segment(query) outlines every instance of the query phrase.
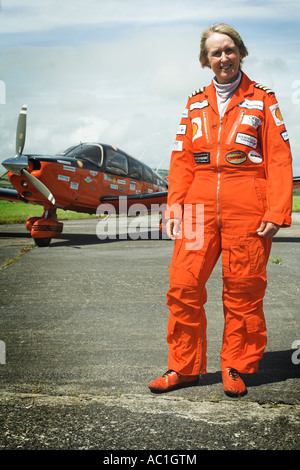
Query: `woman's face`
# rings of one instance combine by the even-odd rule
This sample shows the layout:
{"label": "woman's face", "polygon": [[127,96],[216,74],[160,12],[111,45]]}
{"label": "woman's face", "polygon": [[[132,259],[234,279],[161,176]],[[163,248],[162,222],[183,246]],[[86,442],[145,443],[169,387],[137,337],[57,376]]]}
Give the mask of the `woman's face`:
{"label": "woman's face", "polygon": [[233,82],[237,77],[240,65],[241,56],[238,48],[230,37],[224,34],[214,32],[206,39],[206,46],[208,53],[208,61],[211,68],[216,76],[218,83],[223,84]]}

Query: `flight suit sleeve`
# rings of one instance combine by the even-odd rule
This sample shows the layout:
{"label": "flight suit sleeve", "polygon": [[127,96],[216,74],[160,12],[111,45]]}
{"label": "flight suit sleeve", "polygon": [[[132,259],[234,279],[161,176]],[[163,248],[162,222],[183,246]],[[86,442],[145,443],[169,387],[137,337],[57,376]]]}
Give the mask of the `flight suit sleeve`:
{"label": "flight suit sleeve", "polygon": [[194,163],[192,145],[192,134],[191,121],[189,115],[189,100],[183,113],[178,130],[177,129],[176,139],[173,146],[171,157],[169,173],[168,200],[168,207],[165,216],[167,220],[171,218],[182,218],[184,202],[187,193],[194,179]]}
{"label": "flight suit sleeve", "polygon": [[267,222],[272,222],[286,228],[291,225],[293,187],[292,156],[287,132],[280,110],[279,105],[274,94],[266,96],[265,105],[265,120],[262,131],[263,152],[265,161],[265,168],[267,180],[267,208],[263,220]]}

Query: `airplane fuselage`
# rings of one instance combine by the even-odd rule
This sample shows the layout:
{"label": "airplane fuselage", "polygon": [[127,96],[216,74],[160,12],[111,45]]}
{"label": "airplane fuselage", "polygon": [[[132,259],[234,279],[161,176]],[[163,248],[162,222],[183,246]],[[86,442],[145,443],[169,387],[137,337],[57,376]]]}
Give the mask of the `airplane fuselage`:
{"label": "airplane fuselage", "polygon": [[[136,197],[153,194],[167,190],[167,182],[146,165],[114,147],[98,144],[82,144],[62,154],[52,156],[28,155],[28,170],[33,176],[46,185],[49,190],[55,195],[55,207],[64,209],[90,213],[94,213],[104,198],[125,196]],[[10,181],[19,194],[30,203],[37,204],[50,205],[47,200],[21,173],[20,175],[9,172]],[[147,199],[142,201],[147,205]]]}

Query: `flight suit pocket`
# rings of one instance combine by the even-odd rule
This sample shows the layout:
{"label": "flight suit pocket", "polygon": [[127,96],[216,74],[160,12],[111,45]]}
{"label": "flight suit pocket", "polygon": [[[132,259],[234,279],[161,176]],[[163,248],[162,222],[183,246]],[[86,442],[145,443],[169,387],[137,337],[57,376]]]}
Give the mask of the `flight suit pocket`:
{"label": "flight suit pocket", "polygon": [[172,262],[169,268],[169,275],[170,285],[187,286],[197,286],[198,281],[193,271],[194,261],[196,256],[196,252],[192,251],[185,251],[185,239],[177,239],[176,241],[172,258]]}
{"label": "flight suit pocket", "polygon": [[249,246],[250,260],[250,273],[253,274],[260,274],[265,275],[266,273],[266,264],[267,262],[265,250],[263,245],[263,241],[259,238],[254,240],[253,241]]}
{"label": "flight suit pocket", "polygon": [[230,243],[227,250],[225,247],[223,250],[223,270],[225,276],[237,276],[244,277],[256,275],[265,275],[266,271],[266,261],[267,263],[266,255],[262,240],[257,237],[252,237],[254,238],[244,240],[236,243]]}
{"label": "flight suit pocket", "polygon": [[247,245],[229,245],[229,267],[230,275],[235,276],[250,276],[250,255],[249,250]]}

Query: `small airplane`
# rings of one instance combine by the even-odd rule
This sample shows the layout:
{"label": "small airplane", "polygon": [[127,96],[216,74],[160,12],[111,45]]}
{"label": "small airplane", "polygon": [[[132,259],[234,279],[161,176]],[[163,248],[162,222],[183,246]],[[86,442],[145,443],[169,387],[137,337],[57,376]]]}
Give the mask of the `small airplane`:
{"label": "small airplane", "polygon": [[14,189],[0,188],[0,199],[41,205],[45,208],[42,217],[32,217],[27,220],[26,227],[30,232],[37,246],[44,247],[49,245],[52,238],[57,237],[62,233],[64,223],[58,222],[56,212],[58,208],[84,213],[95,214],[100,204],[111,204],[117,214],[124,205],[119,202],[126,197],[126,208],[136,204],[143,204],[149,214],[153,207],[159,207],[167,202],[168,181],[145,164],[112,145],[96,143],[81,143],[68,148],[64,151],[52,156],[46,155],[23,155],[23,149],[25,144],[27,113],[27,108],[25,104],[20,111],[17,127],[16,140],[16,156],[2,161],[5,170],[0,176],[7,174]]}

